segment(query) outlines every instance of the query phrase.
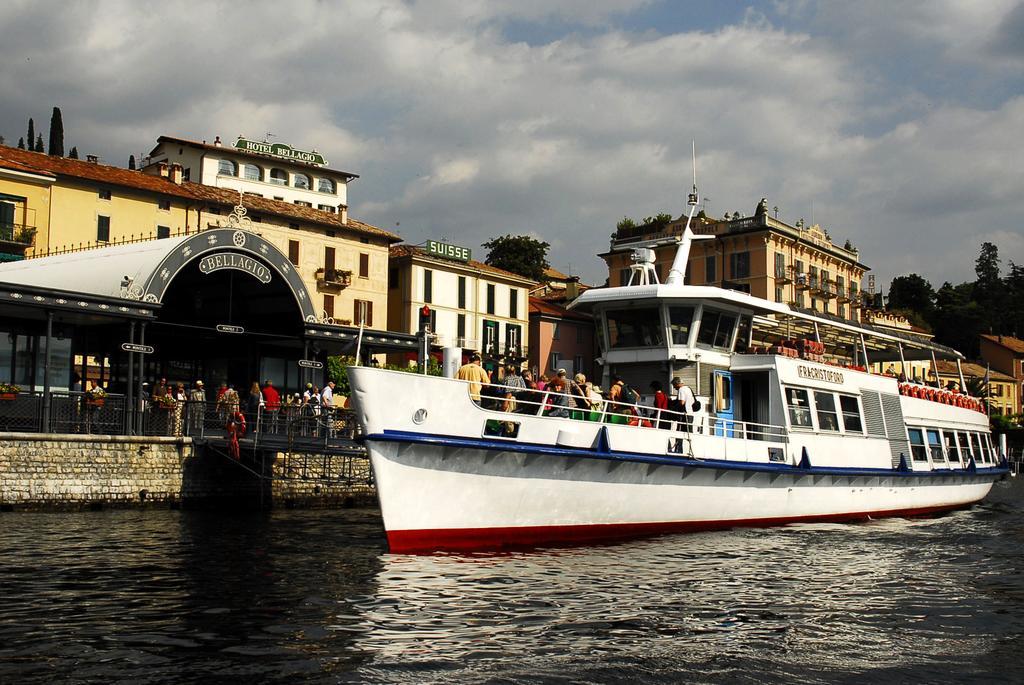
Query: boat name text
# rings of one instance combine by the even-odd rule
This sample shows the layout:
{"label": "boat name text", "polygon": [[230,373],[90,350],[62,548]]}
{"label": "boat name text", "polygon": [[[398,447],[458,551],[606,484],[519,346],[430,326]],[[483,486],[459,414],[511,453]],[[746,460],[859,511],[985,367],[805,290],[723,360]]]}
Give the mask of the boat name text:
{"label": "boat name text", "polygon": [[797,365],[797,373],[800,378],[821,381],[838,384],[844,384],[844,379],[843,373],[827,369],[809,367],[802,365]]}

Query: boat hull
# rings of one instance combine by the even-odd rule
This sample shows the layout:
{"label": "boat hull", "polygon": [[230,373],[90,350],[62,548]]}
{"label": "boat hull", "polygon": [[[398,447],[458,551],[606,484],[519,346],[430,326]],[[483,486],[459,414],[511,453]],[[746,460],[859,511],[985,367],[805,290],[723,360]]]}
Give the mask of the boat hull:
{"label": "boat hull", "polygon": [[820,521],[851,521],[890,516],[914,516],[963,508],[983,499],[1000,474],[996,470],[909,472],[862,469],[800,469],[787,465],[726,463],[678,457],[500,443],[385,431],[367,438],[390,549],[397,553],[492,550],[618,540],[667,533]]}

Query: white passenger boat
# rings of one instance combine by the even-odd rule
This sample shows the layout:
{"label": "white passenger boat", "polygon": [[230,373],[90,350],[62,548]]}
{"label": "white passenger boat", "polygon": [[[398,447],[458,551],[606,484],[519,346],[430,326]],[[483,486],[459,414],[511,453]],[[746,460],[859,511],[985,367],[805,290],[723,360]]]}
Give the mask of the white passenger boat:
{"label": "white passenger boat", "polygon": [[981,500],[1007,471],[1005,459],[995,451],[982,405],[964,395],[867,372],[871,361],[960,358],[958,352],[923,339],[759,299],[741,292],[682,283],[692,234],[687,224],[667,283],[658,283],[649,251],[637,252],[630,286],[587,290],[572,306],[591,312],[600,323],[604,388],[613,372],[635,389],[678,376],[694,389],[702,405],[688,430],[679,416],[644,408],[649,418],[627,417],[606,405],[602,412],[574,412],[566,419],[544,414],[545,397],[517,396],[516,413],[502,412],[503,404],[474,401],[463,381],[363,367],[349,369],[355,411],[365,434],[390,549],[395,552],[497,549],[618,539],[661,533],[811,521],[852,521],[878,517],[918,515],[966,507]]}

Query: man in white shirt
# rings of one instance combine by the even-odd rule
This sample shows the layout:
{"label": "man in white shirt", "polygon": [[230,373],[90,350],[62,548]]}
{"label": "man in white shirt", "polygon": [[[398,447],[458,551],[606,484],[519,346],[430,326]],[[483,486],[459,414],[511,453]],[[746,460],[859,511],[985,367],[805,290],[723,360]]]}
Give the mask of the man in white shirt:
{"label": "man in white shirt", "polygon": [[691,428],[693,409],[695,398],[691,389],[685,385],[680,377],[674,377],[671,382],[672,386],[670,409],[685,414],[681,422],[684,431],[690,432]]}
{"label": "man in white shirt", "polygon": [[333,408],[333,394],[335,383],[333,380],[329,380],[327,384],[321,392],[321,398],[323,406],[329,408]]}

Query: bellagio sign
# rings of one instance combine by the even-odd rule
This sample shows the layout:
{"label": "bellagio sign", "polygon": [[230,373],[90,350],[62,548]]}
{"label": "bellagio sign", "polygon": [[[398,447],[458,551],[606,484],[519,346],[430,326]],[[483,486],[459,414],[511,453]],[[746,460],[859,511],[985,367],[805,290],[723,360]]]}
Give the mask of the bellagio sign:
{"label": "bellagio sign", "polygon": [[265,284],[271,282],[272,274],[268,267],[256,259],[240,254],[229,252],[220,252],[203,257],[199,263],[199,269],[204,274],[209,274],[224,269],[231,269],[246,272]]}

